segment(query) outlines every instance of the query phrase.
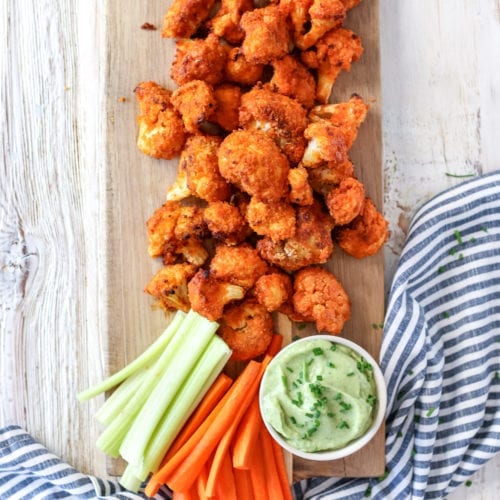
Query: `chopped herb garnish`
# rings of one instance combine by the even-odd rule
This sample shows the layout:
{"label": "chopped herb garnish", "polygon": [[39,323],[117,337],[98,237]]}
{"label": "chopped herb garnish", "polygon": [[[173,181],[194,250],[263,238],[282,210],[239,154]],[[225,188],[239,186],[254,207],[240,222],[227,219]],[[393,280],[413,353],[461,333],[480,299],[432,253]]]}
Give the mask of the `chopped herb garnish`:
{"label": "chopped herb garnish", "polygon": [[362,360],[357,362],[357,368],[360,372],[365,374],[366,376],[367,372],[374,370],[373,369],[373,368],[370,363],[369,363],[363,359]]}
{"label": "chopped herb garnish", "polygon": [[481,228],[482,231],[486,233],[488,232],[488,231],[487,227],[483,225]]}
{"label": "chopped herb garnish", "polygon": [[344,412],[351,410],[352,409],[352,405],[343,401],[339,402],[339,406],[340,405],[342,409],[339,411]]}
{"label": "chopped herb garnish", "polygon": [[309,367],[313,362],[314,361],[312,357],[311,359],[306,362],[306,366],[307,366]]}
{"label": "chopped herb garnish", "polygon": [[454,235],[459,245],[462,245],[463,243],[463,241],[460,232],[457,230],[455,230],[454,233]]}
{"label": "chopped herb garnish", "polygon": [[384,474],[378,478],[379,483],[380,482],[387,478],[389,473],[388,469],[386,467]]}
{"label": "chopped herb garnish", "polygon": [[462,260],[464,256],[463,255],[461,252],[458,257],[459,260]]}
{"label": "chopped herb garnish", "polygon": [[451,256],[455,255],[456,251],[455,247],[454,249],[453,247],[449,252],[449,253]]}
{"label": "chopped herb garnish", "polygon": [[317,375],[316,378],[317,381],[321,381],[323,380],[323,376],[321,375]]}
{"label": "chopped herb garnish", "polygon": [[449,313],[445,311],[443,314],[444,319],[445,318],[449,318],[450,317]]}
{"label": "chopped herb garnish", "polygon": [[310,383],[312,384],[309,384],[309,388],[312,394],[313,394],[318,397],[318,398],[322,396],[322,387],[320,386],[322,385]]}
{"label": "chopped herb garnish", "polygon": [[298,330],[302,330],[306,328],[306,324],[304,323],[299,323],[298,325],[297,323],[297,328]]}
{"label": "chopped herb garnish", "polygon": [[293,373],[293,369],[292,368],[287,366],[286,368],[288,372],[289,371],[291,373]]}
{"label": "chopped herb garnish", "polygon": [[355,373],[354,372],[350,372],[346,374],[348,375],[346,376],[350,377],[355,375]]}
{"label": "chopped herb garnish", "polygon": [[348,423],[344,420],[342,420],[337,426],[337,428],[342,429],[347,428],[345,429],[349,429],[350,428]]}
{"label": "chopped herb garnish", "polygon": [[468,487],[472,486],[472,482],[471,480],[467,480],[465,483],[466,487]]}
{"label": "chopped herb garnish", "polygon": [[314,416],[313,414],[309,413],[305,413],[305,416],[309,418],[313,418]]}
{"label": "chopped herb garnish", "polygon": [[327,415],[329,418],[333,418],[334,417],[334,413],[330,412],[328,412]]}
{"label": "chopped herb garnish", "polygon": [[330,362],[328,362],[328,367],[333,368],[335,368],[336,367],[334,363]]}
{"label": "chopped herb garnish", "polygon": [[444,266],[440,266],[438,269],[438,273],[443,273],[445,270]]}
{"label": "chopped herb garnish", "polygon": [[396,397],[398,401],[399,400],[403,397],[404,397],[405,393],[404,391],[400,391],[400,393],[399,391]]}
{"label": "chopped herb garnish", "polygon": [[471,237],[469,241],[471,242],[469,243],[473,243],[477,240],[476,239],[475,237]]}
{"label": "chopped herb garnish", "polygon": [[376,323],[372,323],[372,325],[371,325],[374,330],[377,330],[378,328],[378,324]]}
{"label": "chopped herb garnish", "polygon": [[414,373],[414,371],[413,370],[409,370],[408,375],[412,376]]}
{"label": "chopped herb garnish", "polygon": [[342,398],[342,394],[340,393],[336,393],[335,397],[334,395],[334,400],[336,401],[340,401]]}
{"label": "chopped herb garnish", "polygon": [[295,335],[292,337],[292,341],[295,341],[300,339],[301,337],[297,335]]}
{"label": "chopped herb garnish", "polygon": [[466,178],[475,177],[475,174],[471,173],[472,174],[456,174],[445,172],[445,175],[449,177],[458,178]]}
{"label": "chopped herb garnish", "polygon": [[374,395],[371,394],[367,396],[366,401],[366,402],[372,406],[374,406],[377,400],[377,397]]}
{"label": "chopped herb garnish", "polygon": [[420,417],[419,415],[415,415],[414,417],[414,421],[415,423],[419,423],[420,421]]}
{"label": "chopped herb garnish", "polygon": [[297,423],[297,422],[294,416],[290,416],[290,420],[295,426]]}
{"label": "chopped herb garnish", "polygon": [[282,382],[286,390],[287,389],[288,391],[288,380],[286,376],[284,375],[282,377],[281,376]]}
{"label": "chopped herb garnish", "polygon": [[337,347],[336,344],[332,343],[330,349],[332,351],[336,351]]}
{"label": "chopped herb garnish", "polygon": [[433,412],[434,413],[436,409],[435,407],[430,407],[426,413],[427,418],[428,417],[432,416]]}
{"label": "chopped herb garnish", "polygon": [[371,495],[372,490],[371,486],[368,486],[365,491],[364,493],[364,497],[370,497]]}
{"label": "chopped herb garnish", "polygon": [[313,354],[316,356],[323,355],[324,353],[323,349],[319,347],[315,347],[314,349],[313,347]]}
{"label": "chopped herb garnish", "polygon": [[403,435],[401,431],[398,431],[397,436],[399,438],[403,437]]}

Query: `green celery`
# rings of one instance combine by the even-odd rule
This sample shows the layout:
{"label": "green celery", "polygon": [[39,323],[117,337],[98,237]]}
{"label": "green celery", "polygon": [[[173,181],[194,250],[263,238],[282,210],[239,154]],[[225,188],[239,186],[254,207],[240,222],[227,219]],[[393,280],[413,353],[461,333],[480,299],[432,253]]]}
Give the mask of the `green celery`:
{"label": "green celery", "polygon": [[187,315],[178,332],[167,349],[171,354],[170,358],[163,373],[156,382],[150,393],[134,419],[120,447],[120,455],[129,463],[139,467],[142,463],[147,445],[158,424],[168,408],[176,398],[178,392],[215,334],[218,324],[206,318],[191,310]]}
{"label": "green celery", "polygon": [[218,336],[214,336],[209,345],[178,393],[175,399],[167,410],[153,434],[148,444],[141,467],[136,469],[136,475],[144,480],[150,472],[156,472],[166,452],[189,417],[196,408],[217,377],[221,373],[231,354],[231,351],[225,342]]}
{"label": "green celery", "polygon": [[183,322],[187,314],[178,310],[173,319],[164,332],[137,358],[122,369],[103,381],[81,392],[77,396],[78,400],[82,402],[86,401],[106,391],[111,389],[123,381],[141,368],[151,363],[152,360],[159,357],[159,353],[163,351],[170,342],[179,327]]}
{"label": "green celery", "polygon": [[136,476],[134,468],[129,464],[125,469],[123,474],[119,481],[122,486],[128,490],[135,492],[138,492],[141,486],[143,481]]}

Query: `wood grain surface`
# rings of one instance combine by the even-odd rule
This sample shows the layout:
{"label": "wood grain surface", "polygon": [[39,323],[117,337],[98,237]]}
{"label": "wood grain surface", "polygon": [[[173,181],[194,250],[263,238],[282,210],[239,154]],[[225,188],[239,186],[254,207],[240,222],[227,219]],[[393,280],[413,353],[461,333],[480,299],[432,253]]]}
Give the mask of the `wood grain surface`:
{"label": "wood grain surface", "polygon": [[[152,187],[151,199],[139,201],[138,226],[131,227],[146,248],[143,220],[162,199],[162,168],[134,151],[112,173],[107,168],[107,141],[130,145],[136,132],[124,137],[112,126],[117,118],[132,124],[136,113],[132,90],[138,80],[149,78],[167,82],[168,53],[156,33],[139,30],[144,21],[159,25],[166,5],[163,0],[118,1],[75,0],[0,1],[0,254],[0,425],[19,424],[54,453],[83,472],[106,477],[106,460],[94,444],[101,429],[91,417],[103,398],[82,405],[76,402],[75,392],[99,380],[146,345],[163,326],[163,319],[150,311],[141,291],[130,287],[131,279],[121,275],[142,272],[145,278],[155,270],[147,259],[125,265],[129,229],[122,223],[110,229],[114,203],[128,204],[110,189],[110,175],[126,177],[132,191],[134,182],[145,182]],[[390,0],[381,3],[380,30],[383,125],[384,211],[391,225],[391,238],[385,250],[385,295],[389,288],[411,215],[426,200],[460,180],[445,175],[488,172],[500,168],[500,73],[495,62],[500,60],[500,5],[498,1],[438,0],[434,2]],[[500,457],[487,464],[472,479],[471,487],[460,487],[447,498],[457,500],[489,500],[500,495]],[[133,311],[109,314],[110,304],[129,303],[141,301],[148,320],[133,327],[119,321],[137,319]],[[122,327],[127,333],[127,346],[112,345],[108,336],[108,327],[118,333]],[[137,55],[135,44],[152,48],[158,56],[146,64],[146,52]],[[119,238],[112,250],[107,247],[110,231]],[[124,45],[124,52],[114,44],[119,33]],[[108,286],[109,280],[119,285],[111,295]],[[126,29],[116,23],[129,15]],[[130,302],[129,293],[139,294]],[[129,199],[130,213],[136,211]]]}

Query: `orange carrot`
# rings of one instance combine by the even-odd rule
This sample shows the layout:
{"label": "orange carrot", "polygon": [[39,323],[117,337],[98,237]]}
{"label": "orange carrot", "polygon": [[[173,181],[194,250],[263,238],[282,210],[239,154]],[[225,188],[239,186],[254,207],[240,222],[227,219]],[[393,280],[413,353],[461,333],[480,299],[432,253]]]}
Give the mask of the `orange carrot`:
{"label": "orange carrot", "polygon": [[207,483],[207,494],[210,498],[214,498],[228,500],[240,500],[237,494],[236,485],[233,469],[232,467],[230,455],[226,453],[223,458],[221,470],[218,479],[215,490],[215,494],[211,497],[210,496]]}
{"label": "orange carrot", "polygon": [[269,498],[275,500],[284,500],[284,496],[275,460],[272,442],[273,440],[263,424],[260,429],[259,438],[262,450],[262,461],[265,467],[267,489]]}
{"label": "orange carrot", "polygon": [[271,356],[275,356],[280,350],[282,346],[283,339],[282,335],[277,334],[273,334],[272,340],[271,341],[267,349],[266,354]]}
{"label": "orange carrot", "polygon": [[251,480],[254,497],[260,500],[275,500],[269,498],[266,482],[266,478],[264,461],[262,460],[263,452],[261,440],[258,439],[253,449],[251,466],[250,467],[249,472]]}
{"label": "orange carrot", "polygon": [[[264,364],[251,360],[226,394],[228,398],[224,397],[205,421],[185,444],[158,473],[158,478],[167,479],[166,482],[173,491],[180,490],[185,490],[189,488],[211,454],[215,449],[233,420],[236,413],[242,408],[246,411],[258,388]],[[215,417],[210,418],[214,413]]]}
{"label": "orange carrot", "polygon": [[206,485],[208,477],[208,467],[204,466],[198,475],[194,484],[192,488],[196,489],[198,496],[200,500],[208,500],[206,493]]}
{"label": "orange carrot", "polygon": [[254,398],[248,410],[241,421],[236,435],[234,440],[233,451],[233,466],[237,469],[249,469],[251,458],[253,448],[258,437],[258,430],[261,423],[261,418],[258,398]]}
{"label": "orange carrot", "polygon": [[285,459],[283,450],[281,446],[272,438],[271,443],[272,443],[274,456],[277,469],[277,473],[279,477],[283,493],[286,500],[292,500],[292,496],[290,487],[290,483],[286,467]]}
{"label": "orange carrot", "polygon": [[[160,469],[189,438],[207,417],[229,388],[232,383],[232,379],[223,373],[221,373],[214,382],[180,432],[170,447],[160,467]],[[158,492],[163,483],[157,480],[153,474],[147,484],[145,490],[145,494],[152,497]]]}
{"label": "orange carrot", "polygon": [[255,500],[253,493],[252,483],[249,470],[237,469],[233,468],[233,473],[234,473],[237,495],[238,500]]}
{"label": "orange carrot", "polygon": [[188,490],[183,492],[174,492],[172,498],[172,500],[199,500],[199,498],[197,494],[195,489],[192,488]]}

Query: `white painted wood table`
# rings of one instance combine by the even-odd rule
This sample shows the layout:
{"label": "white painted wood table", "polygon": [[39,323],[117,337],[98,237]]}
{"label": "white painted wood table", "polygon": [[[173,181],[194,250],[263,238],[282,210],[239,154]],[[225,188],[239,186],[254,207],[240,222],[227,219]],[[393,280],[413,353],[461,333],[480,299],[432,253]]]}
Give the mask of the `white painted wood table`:
{"label": "white painted wood table", "polygon": [[[105,3],[97,0],[5,0],[0,3],[0,102],[0,335],[1,425],[16,424],[24,427],[51,450],[81,470],[92,473],[105,470],[104,457],[93,446],[99,430],[91,417],[100,400],[81,405],[75,400],[75,392],[86,385],[90,372],[94,379],[106,373],[106,340],[99,312],[104,306],[106,276],[96,270],[106,269],[103,244],[106,236],[106,181],[104,163],[105,86],[106,76],[102,59],[107,50]],[[479,174],[500,168],[500,0],[381,0],[381,48],[382,64],[384,175],[385,181],[384,210],[391,227],[391,238],[385,250],[385,277],[388,290],[411,216],[422,203],[440,191],[461,181],[449,175]],[[455,499],[500,499],[500,457],[496,457],[473,478],[471,487],[461,487],[449,497]],[[137,20],[138,27],[146,21],[159,24],[160,19],[148,19],[146,14]]]}

